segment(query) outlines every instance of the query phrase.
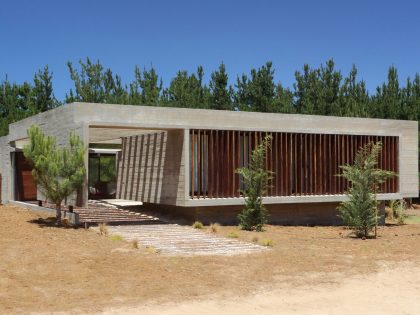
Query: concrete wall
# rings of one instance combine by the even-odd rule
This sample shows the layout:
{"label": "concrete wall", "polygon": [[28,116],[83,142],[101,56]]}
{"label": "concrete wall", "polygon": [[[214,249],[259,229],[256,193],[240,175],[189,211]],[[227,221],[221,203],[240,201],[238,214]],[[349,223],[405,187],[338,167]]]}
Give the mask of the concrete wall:
{"label": "concrete wall", "polygon": [[12,180],[13,174],[11,166],[11,162],[10,155],[11,149],[9,143],[9,136],[0,137],[0,174],[2,175],[1,194],[1,200],[3,203],[9,200],[12,193],[11,189],[12,185]]}
{"label": "concrete wall", "polygon": [[[310,226],[319,225],[342,225],[343,223],[340,217],[337,208],[340,203],[334,202],[326,202],[322,203],[304,203],[282,204],[277,204],[265,205],[269,214],[268,219],[268,224],[295,225],[306,225]],[[217,223],[227,225],[236,225],[240,222],[237,217],[239,213],[243,210],[243,206],[234,205],[230,206],[194,207],[187,207],[165,206],[154,204],[145,204],[146,208],[161,213],[170,218],[177,219],[183,218],[188,224],[198,220],[206,224]],[[379,224],[385,225],[385,211],[384,202],[379,205]]]}
{"label": "concrete wall", "polygon": [[185,192],[183,136],[183,130],[170,130],[127,137],[123,139],[123,150],[118,165],[117,198],[169,205],[183,205]]}
{"label": "concrete wall", "polygon": [[[339,225],[343,223],[338,216],[337,203],[326,203],[310,204],[302,203],[300,204],[287,204],[267,205],[267,209],[269,214],[268,223],[271,224],[297,225]],[[187,207],[165,206],[153,204],[146,204],[146,208],[159,212],[165,215],[176,219],[183,218],[187,223],[191,223],[197,220],[206,224],[216,223],[230,225],[239,223],[237,216],[243,210],[242,206],[235,205],[229,206],[195,207]]]}

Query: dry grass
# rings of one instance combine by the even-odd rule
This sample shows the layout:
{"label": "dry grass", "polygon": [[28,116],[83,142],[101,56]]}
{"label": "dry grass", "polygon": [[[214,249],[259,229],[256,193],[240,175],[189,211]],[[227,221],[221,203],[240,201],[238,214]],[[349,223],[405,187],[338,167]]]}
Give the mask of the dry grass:
{"label": "dry grass", "polygon": [[160,253],[160,250],[156,248],[153,246],[147,246],[146,249],[147,252],[152,254],[156,254]]}
{"label": "dry grass", "polygon": [[214,223],[210,224],[210,225],[209,229],[211,233],[218,233],[218,232],[220,225],[217,223]]}
{"label": "dry grass", "polygon": [[106,223],[101,223],[97,226],[99,227],[99,232],[101,235],[108,236],[109,233],[108,228]]}
{"label": "dry grass", "polygon": [[263,239],[260,244],[261,245],[267,247],[273,247],[274,245],[274,241],[270,239]]}
{"label": "dry grass", "polygon": [[[290,287],[336,282],[350,275],[362,275],[380,270],[384,264],[398,264],[408,261],[420,265],[420,224],[394,225],[379,228],[378,239],[363,240],[348,237],[349,231],[339,227],[295,227],[267,226],[266,231],[259,233],[235,230],[240,240],[251,242],[256,235],[261,240],[270,238],[276,245],[270,250],[250,256],[226,256],[174,257],[153,253],[153,249],[134,250],[129,242],[115,242],[90,230],[80,229],[68,229],[42,224],[50,214],[42,214],[11,206],[1,206],[0,211],[0,291],[1,295],[0,314],[26,314],[32,312],[44,313],[51,312],[79,312],[84,314],[100,311],[110,306],[119,306],[142,303],[163,303],[167,301],[184,301],[210,297],[224,297],[251,294],[257,290],[274,288],[282,285]],[[219,226],[218,235],[227,235],[236,228],[229,226]],[[57,297],[71,296],[71,300]],[[250,282],[259,284],[250,286]]]}
{"label": "dry grass", "polygon": [[133,239],[130,243],[131,243],[132,248],[137,249],[139,249],[139,241],[137,239]]}
{"label": "dry grass", "polygon": [[239,238],[239,234],[238,233],[234,231],[230,231],[226,236],[230,238]]}
{"label": "dry grass", "polygon": [[120,242],[118,241],[123,241],[123,237],[122,236],[117,234],[112,234],[114,235],[110,235],[109,238],[111,241]]}
{"label": "dry grass", "polygon": [[64,218],[62,219],[61,220],[61,225],[66,228],[67,228],[71,227],[71,223],[69,219],[68,218]]}

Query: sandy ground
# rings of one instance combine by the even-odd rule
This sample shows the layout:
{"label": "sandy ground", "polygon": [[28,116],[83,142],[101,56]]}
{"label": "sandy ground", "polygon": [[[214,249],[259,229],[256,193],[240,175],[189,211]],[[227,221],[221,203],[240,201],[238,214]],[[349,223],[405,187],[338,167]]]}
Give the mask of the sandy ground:
{"label": "sandy ground", "polygon": [[[92,230],[54,227],[44,221],[50,214],[38,213],[12,206],[0,206],[0,314],[137,314],[248,314],[258,312],[262,314],[341,314],[351,313],[356,314],[420,314],[420,224],[380,227],[378,240],[362,240],[349,237],[349,231],[339,227],[290,227],[270,226],[262,233],[240,231],[235,227],[219,227],[216,232],[223,236],[235,231],[241,241],[258,242],[268,238],[274,242],[272,249],[263,253],[228,257],[215,256],[201,257],[172,257],[163,255],[141,246],[137,249],[127,242],[100,235]],[[211,233],[207,227],[202,233]]]}
{"label": "sandy ground", "polygon": [[336,315],[359,314],[394,315],[398,314],[415,315],[420,313],[420,268],[412,264],[406,264],[393,268],[384,266],[385,271],[374,273],[364,277],[352,277],[344,280],[338,284],[327,284],[293,288],[292,287],[277,289],[244,297],[232,297],[224,299],[207,299],[203,300],[159,305],[149,305],[134,307],[109,309],[101,313],[108,315],[133,314],[156,315],[187,315],[240,314],[244,315],[253,314],[280,315],[285,314],[318,315],[332,314]]}

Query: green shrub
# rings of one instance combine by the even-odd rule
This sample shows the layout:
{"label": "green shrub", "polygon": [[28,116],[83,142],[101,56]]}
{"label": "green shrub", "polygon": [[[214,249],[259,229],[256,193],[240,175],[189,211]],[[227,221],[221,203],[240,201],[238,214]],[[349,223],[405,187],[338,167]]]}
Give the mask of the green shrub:
{"label": "green shrub", "polygon": [[202,229],[203,227],[203,223],[199,221],[195,221],[192,226],[193,228],[198,229]]}

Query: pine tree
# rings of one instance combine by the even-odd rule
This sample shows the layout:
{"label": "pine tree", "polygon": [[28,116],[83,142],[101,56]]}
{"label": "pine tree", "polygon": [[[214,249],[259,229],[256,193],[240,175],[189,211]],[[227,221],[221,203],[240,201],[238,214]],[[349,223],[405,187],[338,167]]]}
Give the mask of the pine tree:
{"label": "pine tree", "polygon": [[267,136],[261,144],[260,144],[252,151],[249,163],[247,167],[237,169],[236,172],[242,177],[245,188],[241,191],[245,198],[245,208],[238,216],[240,223],[240,227],[245,230],[251,230],[262,231],[264,225],[267,221],[267,211],[263,204],[262,199],[266,192],[272,178],[272,172],[265,170],[265,164],[266,154],[272,140],[271,136]]}
{"label": "pine tree", "polygon": [[[71,88],[70,92],[72,97],[66,95],[66,103],[74,102],[74,101],[98,103],[105,103],[106,88],[111,91],[113,82],[107,81],[107,88],[104,84],[104,77],[106,76],[103,72],[103,67],[99,60],[94,64],[88,57],[85,63],[80,59],[79,64],[81,68],[80,72],[75,68],[73,66],[71,62],[67,63],[70,74],[70,78],[74,81],[75,92]],[[109,71],[107,77],[109,80]]]}
{"label": "pine tree", "polygon": [[396,69],[394,66],[390,66],[388,73],[388,81],[381,86],[377,88],[375,97],[373,99],[373,108],[372,116],[377,118],[398,119],[402,116],[402,111],[403,107],[402,105],[401,90],[399,85],[398,74]]}
{"label": "pine tree", "polygon": [[84,162],[84,157],[86,149],[79,137],[72,133],[69,135],[69,147],[57,148],[55,137],[49,136],[45,136],[38,126],[34,125],[29,128],[28,132],[29,144],[24,147],[23,151],[25,156],[33,165],[33,169],[32,173],[38,187],[43,193],[46,198],[54,203],[56,207],[56,214],[57,224],[61,224],[61,204],[65,199],[82,186],[86,172]]}
{"label": "pine tree", "polygon": [[230,91],[228,87],[228,75],[226,72],[225,66],[222,62],[219,66],[219,69],[211,74],[211,80],[209,84],[211,94],[210,99],[210,105],[209,105],[211,109],[226,110],[231,109],[231,98]]}
{"label": "pine tree", "polygon": [[358,237],[368,237],[370,232],[378,225],[378,204],[376,198],[376,193],[380,184],[384,182],[389,178],[396,175],[392,172],[379,169],[377,167],[379,153],[383,150],[381,142],[373,143],[371,142],[367,144],[356,153],[354,164],[341,166],[342,172],[339,176],[344,177],[349,183],[350,188],[347,192],[348,200],[341,203],[339,207],[340,215],[346,225],[353,230]]}
{"label": "pine tree", "polygon": [[193,74],[189,75],[187,71],[179,71],[174,79],[171,80],[169,88],[164,90],[162,100],[163,105],[168,106],[180,107],[197,108],[209,108],[210,92],[207,86],[203,85],[203,69],[200,65],[197,70],[197,74]]}
{"label": "pine tree", "polygon": [[274,82],[274,70],[271,62],[268,62],[260,68],[251,70],[251,77],[248,86],[251,107],[253,111],[262,112],[272,112],[275,95],[276,86]]}
{"label": "pine tree", "polygon": [[285,88],[279,83],[276,88],[275,98],[273,102],[273,106],[272,110],[273,112],[282,113],[294,113],[295,109],[293,103],[293,92],[291,91],[287,88]]}
{"label": "pine tree", "polygon": [[43,70],[39,70],[34,76],[34,86],[32,90],[32,94],[34,109],[34,114],[36,113],[43,112],[56,107],[59,106],[59,103],[56,99],[53,93],[52,75],[49,71],[48,66],[45,66]]}
{"label": "pine tree", "polygon": [[320,68],[311,69],[308,64],[304,64],[303,73],[297,71],[295,74],[296,83],[294,84],[296,109],[298,113],[306,114],[329,115],[339,115],[339,107],[338,100],[342,77],[340,72],[335,70],[335,66],[334,61],[331,59],[327,61],[325,66],[321,64]]}
{"label": "pine tree", "polygon": [[234,93],[233,92],[234,107],[239,110],[244,111],[250,111],[252,110],[249,90],[249,86],[248,77],[244,74],[243,73],[241,77],[237,76]]}
{"label": "pine tree", "polygon": [[357,81],[357,70],[355,65],[353,65],[348,77],[344,78],[344,82],[340,89],[339,96],[339,105],[338,112],[334,114],[338,116],[351,117],[369,117],[370,106],[370,98],[365,85],[365,81]]}

